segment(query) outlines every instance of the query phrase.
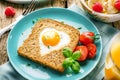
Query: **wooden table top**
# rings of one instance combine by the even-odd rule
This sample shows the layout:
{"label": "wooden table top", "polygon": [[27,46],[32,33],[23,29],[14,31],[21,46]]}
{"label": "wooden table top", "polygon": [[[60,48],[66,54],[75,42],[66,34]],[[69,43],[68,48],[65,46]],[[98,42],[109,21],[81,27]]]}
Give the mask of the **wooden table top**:
{"label": "wooden table top", "polygon": [[[1,29],[5,27],[15,21],[16,17],[17,17],[22,14],[22,13],[24,10],[26,6],[25,4],[16,4],[7,2],[4,0],[0,0],[0,29]],[[44,3],[41,4],[43,5],[38,5],[40,6],[36,8],[51,7],[59,7],[66,8],[70,6],[71,4],[76,3],[79,5],[80,5],[80,4],[79,0],[50,0]],[[0,65],[8,61],[7,53],[6,48],[6,43],[8,35],[9,32],[6,32],[0,39]],[[13,17],[7,17],[4,15],[4,11],[7,6],[13,6],[14,7],[16,11],[16,15]],[[118,28],[116,29],[120,29],[120,21],[118,21],[113,23],[112,22],[113,27]]]}

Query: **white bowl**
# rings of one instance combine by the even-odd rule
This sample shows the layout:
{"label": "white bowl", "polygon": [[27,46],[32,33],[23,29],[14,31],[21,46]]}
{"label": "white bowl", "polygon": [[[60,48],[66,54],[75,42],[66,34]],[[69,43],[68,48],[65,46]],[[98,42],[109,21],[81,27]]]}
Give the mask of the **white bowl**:
{"label": "white bowl", "polygon": [[95,19],[99,20],[103,22],[108,22],[106,23],[114,22],[120,20],[120,13],[114,14],[109,14],[99,13],[94,11],[87,5],[86,0],[80,0],[82,6],[85,12],[86,11],[89,15],[89,16]]}

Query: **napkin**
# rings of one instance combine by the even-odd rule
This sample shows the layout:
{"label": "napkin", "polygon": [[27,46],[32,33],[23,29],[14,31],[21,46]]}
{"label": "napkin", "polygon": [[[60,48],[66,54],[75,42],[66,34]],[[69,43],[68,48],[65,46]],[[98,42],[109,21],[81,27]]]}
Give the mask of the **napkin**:
{"label": "napkin", "polygon": [[[108,47],[106,46],[109,46],[108,43],[113,36],[118,32],[120,31],[114,28],[109,24],[104,23],[99,21],[94,20],[88,17],[84,12],[85,11],[83,11],[78,7],[74,4],[68,8],[69,9],[78,13],[84,16],[92,21],[95,25],[99,31],[101,35],[103,44],[102,47],[103,45],[103,49],[102,56],[98,64],[93,71],[89,74],[83,79],[81,80],[100,80],[102,79],[104,75],[103,74],[104,63],[105,61],[104,62],[107,53]],[[11,62],[8,62],[0,66],[0,80],[26,80],[25,78],[21,76],[18,72],[16,72],[10,63]]]}

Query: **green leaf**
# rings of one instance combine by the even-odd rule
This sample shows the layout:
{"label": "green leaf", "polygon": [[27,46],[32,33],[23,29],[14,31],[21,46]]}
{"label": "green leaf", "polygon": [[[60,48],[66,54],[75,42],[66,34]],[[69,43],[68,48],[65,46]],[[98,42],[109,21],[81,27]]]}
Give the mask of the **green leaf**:
{"label": "green leaf", "polygon": [[28,66],[32,65],[28,63],[27,66]]}
{"label": "green leaf", "polygon": [[72,57],[74,60],[78,60],[80,57],[81,56],[80,51],[75,51],[72,56]]}
{"label": "green leaf", "polygon": [[77,28],[77,29],[81,30],[83,28],[81,27]]}
{"label": "green leaf", "polygon": [[66,58],[63,62],[63,64],[62,64],[64,68],[67,68],[71,66],[74,60],[71,58]]}
{"label": "green leaf", "polygon": [[67,58],[72,56],[72,50],[69,48],[64,48],[62,52],[65,57]]}
{"label": "green leaf", "polygon": [[99,40],[101,35],[100,34],[96,34],[94,37],[94,39],[95,41]]}
{"label": "green leaf", "polygon": [[72,69],[74,73],[78,73],[80,69],[80,66],[78,62],[76,61],[75,60],[71,66],[71,70]]}
{"label": "green leaf", "polygon": [[32,22],[33,24],[37,22],[35,21],[34,19]]}
{"label": "green leaf", "polygon": [[46,46],[48,47],[49,50],[50,48],[50,46]]}

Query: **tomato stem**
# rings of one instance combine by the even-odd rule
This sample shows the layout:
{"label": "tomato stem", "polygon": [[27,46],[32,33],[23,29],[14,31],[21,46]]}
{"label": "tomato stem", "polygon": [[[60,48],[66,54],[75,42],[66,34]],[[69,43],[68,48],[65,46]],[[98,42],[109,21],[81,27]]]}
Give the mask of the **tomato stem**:
{"label": "tomato stem", "polygon": [[100,34],[96,34],[94,37],[95,42],[96,41],[100,39]]}

